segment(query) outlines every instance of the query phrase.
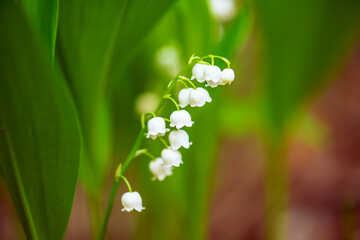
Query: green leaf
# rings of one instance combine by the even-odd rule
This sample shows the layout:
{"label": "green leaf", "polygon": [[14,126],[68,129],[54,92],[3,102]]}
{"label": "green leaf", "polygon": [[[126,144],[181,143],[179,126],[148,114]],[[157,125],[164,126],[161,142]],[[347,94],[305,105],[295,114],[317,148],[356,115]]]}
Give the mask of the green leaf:
{"label": "green leaf", "polygon": [[[107,0],[102,1],[72,0],[65,0],[60,3],[59,20],[59,45],[58,54],[69,81],[79,111],[81,124],[85,139],[85,157],[81,164],[80,176],[87,189],[96,195],[102,187],[110,160],[110,149],[111,141],[105,139],[111,139],[112,126],[110,120],[111,116],[107,116],[109,105],[106,92],[110,79],[119,81],[119,74],[124,68],[130,54],[135,50],[137,45],[152,28],[174,0],[159,1],[151,0],[147,1]],[[110,145],[98,144],[100,135],[104,144],[106,142]]]}
{"label": "green leaf", "polygon": [[28,239],[38,239],[51,240],[62,239],[69,219],[76,187],[81,149],[81,142],[78,123],[74,106],[64,80],[58,77],[53,70],[50,61],[43,52],[31,31],[26,19],[12,1],[0,1],[0,31],[3,35],[0,39],[0,77],[1,81],[0,94],[0,170],[8,188]]}
{"label": "green leaf", "polygon": [[219,55],[228,58],[232,58],[235,54],[237,49],[242,49],[246,41],[249,37],[252,24],[252,18],[250,10],[251,8],[249,3],[245,2],[239,7],[239,12],[237,16],[233,21],[230,26],[226,29],[223,37],[219,44],[218,49]]}
{"label": "green leaf", "polygon": [[330,70],[336,68],[344,57],[355,34],[358,30],[360,17],[360,1],[354,0],[337,1],[321,0],[300,0],[296,1],[272,0],[256,0],[255,5],[259,22],[260,38],[263,44],[262,70],[264,83],[263,88],[272,129],[276,132],[282,132],[288,118],[304,99],[317,89],[329,76]]}
{"label": "green leaf", "polygon": [[[178,35],[176,40],[180,42],[184,51],[183,56],[186,62],[190,56],[195,53],[197,55],[202,56],[207,54],[214,49],[214,45],[218,36],[216,29],[217,26],[215,22],[212,18],[208,6],[208,1],[204,0],[199,0],[195,1],[191,0],[184,0],[179,2],[178,7],[174,20],[174,24],[177,24],[178,28]],[[170,28],[173,26],[169,26]]]}
{"label": "green leaf", "polygon": [[94,237],[97,236],[97,229],[100,225],[101,203],[102,192],[110,163],[113,158],[111,150],[113,146],[112,135],[114,131],[112,121],[113,116],[109,110],[109,98],[107,90],[110,81],[124,82],[129,79],[119,77],[125,67],[131,53],[135,50],[137,45],[153,27],[157,21],[174,0],[159,1],[153,0],[146,1],[134,0],[104,0],[100,1],[86,0],[62,0],[59,9],[59,27],[57,47],[57,54],[72,91],[79,114],[84,140],[84,156],[80,164],[80,173],[81,181],[87,192]]}
{"label": "green leaf", "polygon": [[[127,61],[127,57],[134,52],[135,48],[153,28],[164,14],[176,0],[164,0],[160,1],[152,0],[145,1],[139,0],[130,0],[124,14],[123,22],[119,25],[120,29],[118,33],[114,47],[114,53],[111,71],[117,73],[119,68],[119,63],[124,63]],[[115,73],[115,77],[117,76]]]}
{"label": "green leaf", "polygon": [[57,29],[58,17],[58,4],[59,6],[58,0],[30,0],[32,1],[24,0],[20,0],[19,2],[25,10],[30,20],[31,24],[38,34],[46,47],[46,49],[50,55],[52,60],[54,59],[55,47]]}
{"label": "green leaf", "polygon": [[287,239],[286,232],[278,229],[287,229],[289,198],[289,182],[287,160],[288,141],[287,136],[291,121],[301,104],[337,71],[348,51],[354,36],[358,30],[360,17],[359,13],[360,7],[360,2],[356,0],[333,1],[329,0],[298,0],[294,1],[274,0],[254,0],[258,20],[260,46],[262,56],[261,61],[262,65],[259,72],[261,72],[263,101],[265,107],[266,141],[267,160],[265,166],[265,206],[266,210],[265,223],[265,234],[267,239]]}

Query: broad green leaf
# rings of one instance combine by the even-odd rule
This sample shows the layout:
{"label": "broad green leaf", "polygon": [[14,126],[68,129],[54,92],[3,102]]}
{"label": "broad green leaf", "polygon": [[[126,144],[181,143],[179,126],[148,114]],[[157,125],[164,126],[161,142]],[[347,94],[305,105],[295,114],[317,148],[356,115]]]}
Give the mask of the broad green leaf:
{"label": "broad green leaf", "polygon": [[117,27],[119,28],[114,39],[113,52],[111,64],[109,67],[109,76],[114,80],[119,80],[119,72],[122,70],[121,65],[126,64],[126,63],[135,51],[138,45],[154,27],[161,18],[163,16],[176,0],[161,0],[163,1],[149,0],[145,1],[141,0],[124,0],[128,2],[122,21]]}
{"label": "broad green leaf", "polygon": [[81,141],[75,109],[65,81],[55,74],[49,59],[42,50],[20,10],[12,1],[0,1],[0,31],[3,35],[0,39],[0,77],[1,81],[0,94],[0,169],[16,208],[28,239],[39,239],[50,240],[62,239],[69,219],[76,187],[81,149]]}
{"label": "broad green leaf", "polygon": [[[112,140],[113,126],[111,122],[112,116],[109,111],[108,83],[112,81],[124,82],[129,79],[119,77],[125,67],[130,54],[134,51],[137,45],[151,29],[157,21],[174,0],[168,0],[159,2],[154,0],[145,1],[135,0],[105,0],[101,1],[93,0],[63,0],[59,6],[59,25],[57,54],[66,75],[78,109],[84,140],[84,157],[81,162],[80,171],[81,180],[87,191],[91,214],[91,219],[93,227],[93,233],[97,235],[97,228],[100,224],[100,216],[102,192],[106,174],[112,159],[111,148],[114,144]],[[128,104],[127,98],[123,104]]]}
{"label": "broad green leaf", "polygon": [[329,70],[339,65],[349,47],[354,33],[358,33],[360,17],[360,1],[354,0],[337,1],[327,0],[299,0],[295,1],[273,0],[256,0],[255,5],[257,13],[260,39],[263,45],[262,71],[263,87],[267,107],[271,121],[271,125],[275,132],[281,132],[288,118],[301,102],[323,83],[329,76]]}
{"label": "broad green leaf", "polygon": [[[101,1],[65,0],[60,3],[59,19],[58,52],[60,60],[68,78],[79,111],[82,128],[85,139],[85,156],[80,173],[83,182],[87,189],[97,195],[102,186],[109,163],[110,157],[111,135],[112,127],[108,119],[113,116],[99,116],[107,113],[108,101],[106,91],[110,78],[117,81],[123,81],[127,79],[120,79],[119,74],[124,68],[129,56],[138,44],[151,29],[174,0],[168,0],[159,2],[154,0],[148,1],[107,0]],[[102,136],[103,141],[108,142],[109,146],[100,145],[98,136]]]}
{"label": "broad green leaf", "polygon": [[32,1],[24,0],[20,0],[19,2],[23,7],[29,18],[32,26],[35,29],[46,47],[46,49],[50,55],[53,61],[55,50],[55,45],[57,29],[58,17],[58,0],[30,0]]}

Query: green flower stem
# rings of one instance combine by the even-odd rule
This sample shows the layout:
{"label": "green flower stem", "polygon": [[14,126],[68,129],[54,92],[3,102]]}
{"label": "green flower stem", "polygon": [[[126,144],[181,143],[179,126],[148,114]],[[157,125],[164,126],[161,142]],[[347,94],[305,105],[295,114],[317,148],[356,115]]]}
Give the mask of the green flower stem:
{"label": "green flower stem", "polygon": [[162,142],[167,149],[169,147],[165,140],[161,137],[158,137]]}
{"label": "green flower stem", "polygon": [[200,60],[203,58],[199,58],[201,57],[195,55],[194,53],[190,58],[188,62],[188,64],[192,63],[194,59],[196,59]]}
{"label": "green flower stem", "polygon": [[211,58],[212,64],[213,66],[214,64],[214,58],[215,58],[219,59],[223,61],[227,64],[228,68],[230,68],[230,64],[231,64],[229,60],[225,58],[220,56],[213,55],[209,54],[211,55],[208,55],[204,57],[202,57],[202,59]]}
{"label": "green flower stem", "polygon": [[188,86],[185,81],[178,79],[177,81],[183,84],[185,88],[188,88]]}
{"label": "green flower stem", "polygon": [[147,152],[147,149],[141,149],[137,150],[134,156],[134,158],[136,158],[141,155],[145,153],[143,152]]}
{"label": "green flower stem", "polygon": [[155,158],[152,154],[148,152],[144,152],[143,154],[147,156],[152,160],[156,159]]}
{"label": "green flower stem", "polygon": [[[104,238],[110,215],[115,197],[120,183],[120,178],[115,177],[110,194],[105,212],[98,239],[103,240]],[[120,176],[124,174],[127,168],[133,159],[137,150],[139,149],[142,143],[146,129],[145,128],[145,119],[143,125],[142,123],[142,127],[138,134],[138,135],[132,148],[122,167],[118,166],[119,170],[121,168],[120,172]],[[199,61],[202,59],[200,58],[192,58],[189,62],[182,70],[169,84],[166,90],[164,96],[170,93],[176,83],[178,78],[185,73]],[[154,114],[157,114],[161,108],[163,104],[165,99],[161,99],[154,112]]]}
{"label": "green flower stem", "polygon": [[119,181],[114,181],[111,190],[110,195],[108,200],[107,207],[105,212],[104,217],[101,228],[100,230],[98,239],[100,240],[104,239],[105,233],[107,226],[109,218],[112,208],[115,197],[120,183]]}
{"label": "green flower stem", "polygon": [[206,65],[211,65],[211,64],[205,61],[201,61],[203,60],[199,61],[198,62],[198,63]]}
{"label": "green flower stem", "polygon": [[141,124],[142,128],[145,128],[145,119],[147,115],[152,115],[155,119],[156,115],[154,112],[146,112],[148,113],[143,113],[141,117]]}
{"label": "green flower stem", "polygon": [[135,158],[141,155],[145,155],[149,157],[149,158],[153,160],[156,158],[146,149],[141,149],[137,151],[134,157]]}
{"label": "green flower stem", "polygon": [[115,174],[119,176],[115,176],[110,194],[105,212],[98,239],[100,240],[104,239],[105,233],[110,215],[115,197],[121,180],[120,176],[122,176],[131,162],[136,152],[139,148],[144,138],[145,128],[142,128],[139,133],[131,150],[121,169],[118,166],[117,170],[118,168],[120,172]]}
{"label": "green flower stem", "polygon": [[197,88],[192,82],[190,79],[183,76],[179,76],[179,79],[187,82],[195,89]]}
{"label": "green flower stem", "polygon": [[178,112],[179,110],[180,112],[180,108],[176,101],[172,98],[170,94],[166,94],[168,95],[164,95],[163,99],[164,97],[164,99],[168,99],[172,101],[176,107]]}
{"label": "green flower stem", "polygon": [[130,193],[131,191],[132,193],[132,189],[130,184],[126,178],[122,175],[119,177],[122,178],[127,186]]}

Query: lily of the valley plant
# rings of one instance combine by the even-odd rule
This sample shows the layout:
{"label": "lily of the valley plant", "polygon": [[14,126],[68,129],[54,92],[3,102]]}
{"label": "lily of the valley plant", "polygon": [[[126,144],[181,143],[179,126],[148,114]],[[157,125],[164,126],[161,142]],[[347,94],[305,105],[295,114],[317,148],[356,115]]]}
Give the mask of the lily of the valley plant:
{"label": "lily of the valley plant", "polygon": [[[116,170],[113,184],[101,229],[99,239],[103,239],[104,237],[113,202],[121,179],[123,179],[128,188],[129,192],[124,193],[121,199],[123,207],[123,211],[130,211],[135,210],[139,212],[145,209],[142,205],[142,200],[140,194],[132,189],[130,184],[124,175],[127,168],[133,159],[138,156],[143,154],[151,158],[149,165],[149,170],[154,175],[152,179],[162,181],[167,177],[173,174],[173,168],[178,167],[183,163],[182,156],[179,149],[183,148],[188,149],[192,144],[189,139],[189,136],[185,129],[193,126],[194,122],[191,118],[189,112],[183,109],[189,105],[192,107],[201,107],[212,100],[207,90],[194,84],[195,80],[200,83],[206,82],[205,87],[215,87],[232,83],[235,77],[234,71],[230,67],[230,62],[226,59],[222,57],[213,55],[208,55],[204,57],[193,56],[190,59],[188,63],[183,69],[169,84],[162,98],[153,112],[143,113],[141,120],[141,129],[130,153],[124,163],[119,165]],[[159,153],[160,157],[155,157],[146,149],[140,149],[142,142],[145,137],[154,140],[158,139],[164,144],[165,148]],[[168,118],[163,116],[159,116],[159,110],[166,99],[174,103],[175,109]],[[179,82],[186,87],[179,91],[178,97],[179,103],[171,96],[174,85]],[[225,62],[228,67],[222,70],[214,64],[216,58]],[[192,67],[192,76],[188,77],[184,76]],[[163,137],[170,131],[168,137],[169,145]],[[151,115],[151,118],[146,123],[146,117]],[[167,128],[166,122],[168,122],[171,129]],[[210,59],[210,63],[205,60]]]}

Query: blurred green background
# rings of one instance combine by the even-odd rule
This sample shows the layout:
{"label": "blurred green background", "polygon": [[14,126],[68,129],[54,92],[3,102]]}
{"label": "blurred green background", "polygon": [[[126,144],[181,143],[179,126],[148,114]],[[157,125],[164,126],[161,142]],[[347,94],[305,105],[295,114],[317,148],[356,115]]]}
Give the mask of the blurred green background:
{"label": "blurred green background", "polygon": [[[338,239],[360,239],[359,149],[360,135],[360,64],[360,0],[335,1],[331,0],[127,0],[1,0],[0,5],[0,149],[0,168],[3,179],[0,184],[0,239],[92,239],[98,233],[116,166],[126,158],[140,129],[141,112],[153,110],[169,82],[185,65],[192,54],[200,55],[214,54],[229,58],[237,76],[232,85],[208,89],[213,101],[201,108],[187,108],[195,122],[194,126],[187,130],[193,143],[189,150],[182,150],[184,164],[163,182],[151,181],[147,158],[142,156],[134,160],[125,174],[135,190],[141,194],[146,211],[142,212],[121,213],[121,194],[127,191],[123,183],[116,197],[107,232],[108,239],[295,239],[333,240]],[[157,141],[146,140],[143,146],[157,157],[163,146]],[[166,104],[159,114],[167,118],[174,109],[172,104]],[[180,89],[180,85],[173,90],[174,97]]]}

